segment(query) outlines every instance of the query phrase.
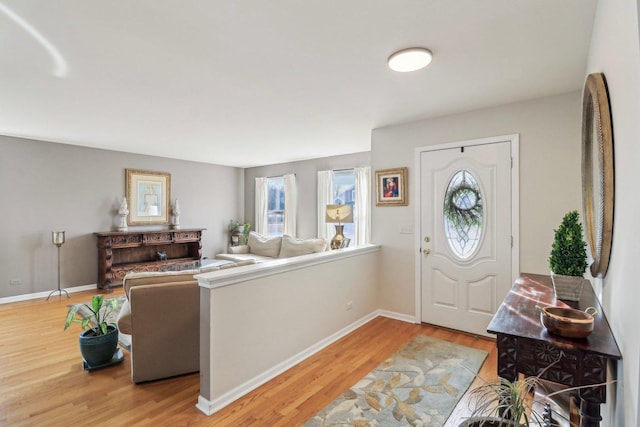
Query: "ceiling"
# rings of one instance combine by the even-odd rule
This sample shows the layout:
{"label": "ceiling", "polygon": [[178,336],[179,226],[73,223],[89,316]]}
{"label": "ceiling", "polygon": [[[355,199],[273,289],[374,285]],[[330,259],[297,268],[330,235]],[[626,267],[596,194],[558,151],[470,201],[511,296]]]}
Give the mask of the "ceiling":
{"label": "ceiling", "polygon": [[[371,129],[389,125],[580,90],[584,80],[596,0],[270,0],[141,0],[85,1],[0,0],[0,134],[99,148],[240,167],[256,166],[370,150]],[[395,50],[415,46],[428,47],[435,56],[428,68],[410,73],[393,73],[385,61]]]}

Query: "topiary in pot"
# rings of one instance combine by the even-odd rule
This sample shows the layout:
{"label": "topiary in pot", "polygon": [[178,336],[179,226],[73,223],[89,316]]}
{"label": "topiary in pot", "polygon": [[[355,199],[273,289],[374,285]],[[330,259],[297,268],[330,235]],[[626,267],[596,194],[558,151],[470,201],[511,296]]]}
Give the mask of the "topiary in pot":
{"label": "topiary in pot", "polygon": [[583,236],[583,227],[579,220],[579,212],[575,210],[565,214],[561,223],[558,229],[554,230],[555,234],[549,261],[549,266],[551,270],[554,290],[558,299],[574,301],[578,301],[580,298],[583,280],[583,275],[587,265],[586,243]]}

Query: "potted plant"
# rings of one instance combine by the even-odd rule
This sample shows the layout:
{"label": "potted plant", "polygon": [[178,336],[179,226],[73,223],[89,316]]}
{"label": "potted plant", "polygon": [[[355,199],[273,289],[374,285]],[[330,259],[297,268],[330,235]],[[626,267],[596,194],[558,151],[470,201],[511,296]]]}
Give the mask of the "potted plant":
{"label": "potted plant", "polygon": [[[458,427],[527,427],[531,425],[543,427],[552,427],[552,420],[551,397],[562,393],[575,391],[586,388],[599,387],[615,382],[615,380],[598,384],[563,388],[543,395],[535,395],[536,388],[545,390],[545,385],[542,377],[546,371],[559,362],[560,358],[544,368],[537,376],[528,376],[517,378],[514,382],[500,377],[498,381],[493,383],[485,381],[479,386],[470,391],[470,403],[475,401],[476,405],[470,417],[461,423]],[[535,399],[539,396],[548,402],[543,403]],[[541,406],[545,407],[542,414],[536,409]]]}
{"label": "potted plant", "polygon": [[[118,303],[117,299],[113,299],[105,300],[102,295],[96,295],[92,297],[91,305],[87,304],[75,304],[70,307],[67,314],[64,330],[68,329],[72,323],[80,323],[83,330],[79,337],[79,344],[81,353],[84,360],[89,367],[99,366],[108,363],[114,356],[118,342],[118,330],[115,324],[108,321],[110,316],[118,307]],[[85,317],[76,317],[79,311],[82,307],[86,307],[89,311],[89,315]]]}
{"label": "potted plant", "polygon": [[243,245],[247,245],[248,243],[248,237],[250,232],[251,224],[249,223],[245,223],[243,227],[241,243]]}
{"label": "potted plant", "polygon": [[[232,243],[235,245],[246,245],[248,242],[248,237],[250,230],[251,224],[247,223],[241,223],[235,220],[231,220],[229,225],[228,230],[231,234],[232,238]],[[234,239],[234,236],[237,236],[237,239]]]}
{"label": "potted plant", "polygon": [[554,230],[555,235],[549,260],[549,264],[552,274],[552,281],[557,298],[562,300],[579,301],[583,282],[583,275],[587,265],[586,243],[583,237],[583,227],[579,220],[579,215],[577,210],[566,213],[558,229]]}
{"label": "potted plant", "polygon": [[533,409],[533,395],[540,382],[540,378],[535,376],[517,379],[512,382],[500,377],[498,383],[485,383],[471,391],[472,401],[476,401],[477,405],[474,410],[471,417],[460,424],[460,427],[519,427],[528,426],[532,421],[541,426],[550,426],[550,413],[540,414]]}

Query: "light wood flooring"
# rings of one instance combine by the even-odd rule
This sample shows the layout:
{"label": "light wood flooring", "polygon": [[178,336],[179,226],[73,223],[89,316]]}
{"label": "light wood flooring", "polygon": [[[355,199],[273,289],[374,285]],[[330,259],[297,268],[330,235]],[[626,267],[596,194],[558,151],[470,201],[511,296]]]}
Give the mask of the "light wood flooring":
{"label": "light wood flooring", "polygon": [[[54,297],[49,301],[42,299],[0,305],[0,426],[56,426],[60,425],[125,426],[299,426],[391,355],[399,350],[419,333],[490,352],[480,372],[484,380],[496,379],[496,350],[494,341],[428,325],[418,325],[379,317],[210,417],[205,416],[195,406],[199,392],[199,375],[195,374],[138,385],[131,384],[129,352],[124,351],[125,361],[121,364],[92,372],[83,371],[77,340],[81,328],[74,324],[72,330],[62,331],[68,304],[88,301],[95,292],[87,291],[72,294],[71,299]],[[445,426],[454,427],[469,411],[464,396]],[[113,295],[123,293],[120,287]]]}

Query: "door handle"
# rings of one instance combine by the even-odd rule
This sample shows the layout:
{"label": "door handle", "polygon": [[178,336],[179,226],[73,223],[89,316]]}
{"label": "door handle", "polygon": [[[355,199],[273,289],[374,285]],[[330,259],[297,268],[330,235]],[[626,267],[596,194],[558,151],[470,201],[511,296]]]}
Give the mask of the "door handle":
{"label": "door handle", "polygon": [[430,249],[426,248],[424,249],[422,250],[424,251],[422,251],[424,255],[429,255],[430,253]]}

